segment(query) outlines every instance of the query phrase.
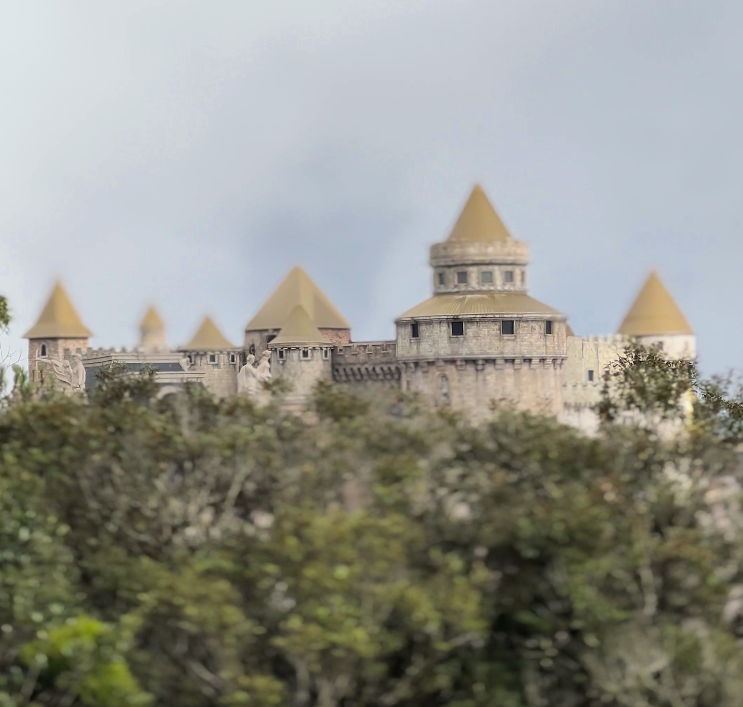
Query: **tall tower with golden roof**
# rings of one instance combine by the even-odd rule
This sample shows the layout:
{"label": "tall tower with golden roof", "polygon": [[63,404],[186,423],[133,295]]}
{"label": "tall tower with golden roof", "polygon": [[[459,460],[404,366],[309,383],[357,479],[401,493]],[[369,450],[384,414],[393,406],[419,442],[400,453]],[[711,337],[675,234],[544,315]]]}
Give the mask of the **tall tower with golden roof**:
{"label": "tall tower with golden roof", "polygon": [[690,324],[670,293],[662,282],[656,271],[652,271],[649,275],[618,329],[618,334],[636,339],[640,343],[647,346],[658,346],[667,358],[678,359],[692,359],[696,357],[696,338]]}
{"label": "tall tower with golden roof", "polygon": [[402,383],[404,388],[429,393],[442,405],[450,405],[480,418],[489,412],[491,402],[512,404],[522,409],[559,415],[562,408],[562,366],[566,356],[566,318],[560,312],[530,297],[527,292],[528,246],[512,237],[480,186],[475,186],[447,240],[432,246],[430,261],[433,271],[433,296],[397,318],[397,358],[403,368]]}
{"label": "tall tower with golden roof", "polygon": [[28,363],[31,379],[36,380],[38,376],[38,359],[62,359],[68,354],[87,351],[92,333],[83,323],[61,282],[57,281],[54,285],[48,300],[35,324],[23,337],[29,340]]}

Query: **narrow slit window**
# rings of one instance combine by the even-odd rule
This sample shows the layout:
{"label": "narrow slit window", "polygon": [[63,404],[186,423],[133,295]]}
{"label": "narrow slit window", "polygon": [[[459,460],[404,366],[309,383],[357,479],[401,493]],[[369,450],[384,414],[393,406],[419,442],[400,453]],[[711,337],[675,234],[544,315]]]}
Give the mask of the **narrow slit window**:
{"label": "narrow slit window", "polygon": [[594,370],[590,369],[587,372],[588,382],[594,382]]}
{"label": "narrow slit window", "polygon": [[493,284],[493,271],[481,271],[481,284]]}
{"label": "narrow slit window", "polygon": [[515,320],[502,320],[502,335],[515,335]]}
{"label": "narrow slit window", "polygon": [[41,347],[41,351],[40,356],[42,357],[46,357],[47,355],[47,348],[46,344],[42,344]]}
{"label": "narrow slit window", "polygon": [[514,271],[510,270],[508,270],[504,272],[504,279],[505,283],[510,284],[514,283]]}
{"label": "narrow slit window", "polygon": [[237,359],[236,354],[230,354],[230,362],[232,363],[236,363]]}
{"label": "narrow slit window", "polygon": [[285,352],[283,349],[279,349],[278,352],[278,356],[279,360],[284,360],[285,358]]}
{"label": "narrow slit window", "polygon": [[324,349],[323,350],[323,359],[329,359],[330,355],[330,349],[326,348]]}
{"label": "narrow slit window", "polygon": [[457,284],[467,284],[468,280],[468,275],[466,271],[458,271],[457,274]]}
{"label": "narrow slit window", "polygon": [[451,336],[464,336],[464,325],[462,321],[451,321]]}
{"label": "narrow slit window", "polygon": [[411,324],[411,338],[415,339],[419,338],[419,325],[416,321]]}
{"label": "narrow slit window", "polygon": [[553,333],[553,323],[550,319],[545,322],[545,334],[550,335],[554,334]]}
{"label": "narrow slit window", "polygon": [[438,285],[443,287],[446,283],[446,277],[445,273],[441,272],[439,273],[438,274]]}

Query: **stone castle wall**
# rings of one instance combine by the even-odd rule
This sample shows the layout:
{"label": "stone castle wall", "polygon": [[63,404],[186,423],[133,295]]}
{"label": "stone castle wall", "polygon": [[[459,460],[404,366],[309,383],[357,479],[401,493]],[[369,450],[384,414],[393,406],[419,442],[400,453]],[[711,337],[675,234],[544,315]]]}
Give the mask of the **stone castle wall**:
{"label": "stone castle wall", "polygon": [[[545,319],[515,315],[495,318],[491,315],[475,318],[470,315],[464,321],[464,336],[451,336],[451,322],[455,317],[444,319],[419,319],[418,323],[419,335],[417,339],[412,337],[411,323],[403,321],[398,324],[397,354],[400,361],[407,360],[461,358],[486,359],[501,358],[564,358],[566,347],[566,325],[564,321],[553,321],[553,334],[545,335]],[[505,319],[515,320],[515,335],[505,335],[501,333],[501,322]]]}
{"label": "stone castle wall", "polygon": [[271,364],[271,371],[272,377],[284,377],[292,383],[292,388],[286,397],[286,402],[289,407],[298,407],[303,405],[311,395],[319,381],[332,379],[332,362],[329,348],[311,347],[309,348],[284,348],[272,351]]}
{"label": "stone castle wall", "polygon": [[481,420],[489,415],[493,405],[510,407],[539,414],[559,415],[562,410],[562,359],[516,359],[467,360],[426,362],[408,362],[402,365],[402,386],[404,390],[417,391],[432,398],[436,405],[448,405],[469,415],[475,420]]}

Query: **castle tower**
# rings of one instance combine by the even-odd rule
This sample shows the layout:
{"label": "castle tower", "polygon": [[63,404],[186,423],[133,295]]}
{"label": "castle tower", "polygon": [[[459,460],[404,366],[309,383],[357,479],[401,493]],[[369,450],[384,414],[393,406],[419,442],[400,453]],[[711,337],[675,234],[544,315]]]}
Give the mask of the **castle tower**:
{"label": "castle tower", "polygon": [[160,353],[169,351],[165,336],[165,326],[163,321],[156,309],[150,305],[140,325],[140,332],[141,334],[139,348],[148,354],[153,353]]}
{"label": "castle tower", "polygon": [[28,363],[31,380],[37,380],[39,375],[38,360],[47,358],[62,359],[68,354],[79,352],[83,353],[89,348],[89,338],[93,335],[82,322],[62,284],[58,280],[54,286],[50,296],[36,323],[23,337],[29,340]]}
{"label": "castle tower", "polygon": [[278,334],[295,308],[300,305],[309,316],[315,327],[319,329],[324,338],[335,344],[350,343],[350,325],[345,318],[302,268],[294,267],[246,326],[244,344],[246,353],[260,354]]}
{"label": "castle tower", "polygon": [[511,236],[480,186],[475,186],[447,241],[432,245],[430,261],[433,271],[433,297],[402,314],[397,320],[397,357],[403,367],[402,388],[429,393],[440,405],[449,405],[480,418],[489,412],[491,402],[511,404],[523,409],[557,415],[562,410],[562,366],[566,356],[566,318],[559,312],[527,295],[528,247]]}
{"label": "castle tower", "polygon": [[237,393],[237,374],[239,370],[240,362],[239,348],[227,340],[211,318],[206,316],[190,342],[178,349],[187,355],[191,366],[190,370],[205,371],[204,385],[218,397],[224,398]]}
{"label": "castle tower", "polygon": [[666,357],[673,359],[692,359],[696,357],[696,338],[688,321],[654,270],[649,276],[626,315],[618,330],[618,334],[634,338],[640,343],[646,346],[659,346]]}
{"label": "castle tower", "polygon": [[332,343],[324,337],[302,305],[297,305],[292,311],[277,337],[270,342],[268,347],[272,354],[272,376],[285,376],[292,384],[292,389],[286,399],[288,405],[294,407],[302,407],[320,380],[330,380],[332,376],[331,353]]}

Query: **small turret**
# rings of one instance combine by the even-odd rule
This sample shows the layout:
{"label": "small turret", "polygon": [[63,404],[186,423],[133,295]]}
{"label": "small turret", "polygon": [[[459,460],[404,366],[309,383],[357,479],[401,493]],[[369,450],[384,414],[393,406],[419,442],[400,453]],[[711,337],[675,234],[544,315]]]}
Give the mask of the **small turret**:
{"label": "small turret", "polygon": [[87,351],[92,333],[82,322],[62,284],[57,280],[36,324],[23,337],[29,340],[28,360],[31,379],[36,380],[38,376],[37,360],[47,358],[62,359],[68,354]]}
{"label": "small turret", "polygon": [[165,336],[165,326],[163,321],[156,309],[150,305],[140,325],[140,329],[141,335],[139,347],[146,353],[160,353],[169,351]]}
{"label": "small turret", "polygon": [[670,293],[663,284],[656,271],[652,271],[627,313],[618,330],[618,334],[634,338],[643,345],[660,347],[667,357],[679,359],[693,359],[696,355],[696,338],[690,324]]}
{"label": "small turret", "polygon": [[292,311],[277,337],[269,343],[269,349],[272,353],[272,370],[292,382],[292,389],[287,401],[290,406],[300,406],[308,399],[318,382],[332,377],[331,355],[332,343],[324,337],[302,305],[296,305]]}

